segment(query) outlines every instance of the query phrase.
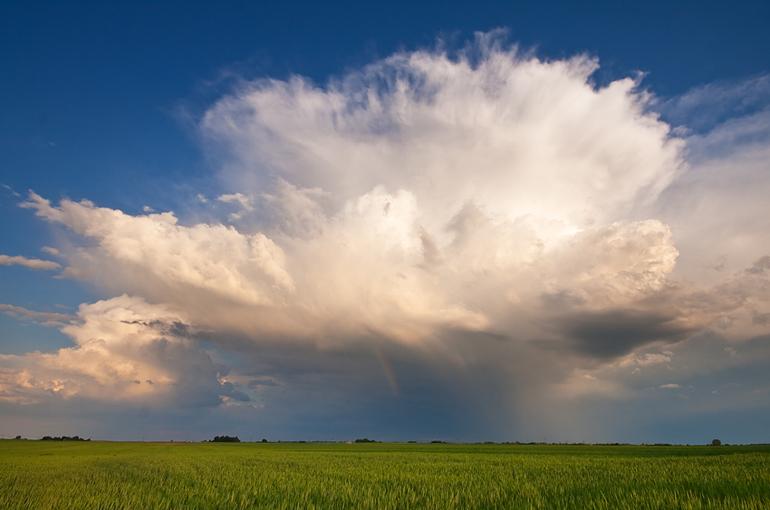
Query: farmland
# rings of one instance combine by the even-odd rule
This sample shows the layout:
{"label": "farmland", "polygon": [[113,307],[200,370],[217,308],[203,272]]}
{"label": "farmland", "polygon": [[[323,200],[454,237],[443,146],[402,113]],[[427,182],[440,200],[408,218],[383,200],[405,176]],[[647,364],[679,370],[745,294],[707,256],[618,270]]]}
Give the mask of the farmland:
{"label": "farmland", "polygon": [[365,444],[268,443],[262,444],[64,442],[0,440],[0,509],[40,508],[135,509],[162,508],[340,508],[373,509],[418,508],[442,509],[451,508],[622,508],[751,509],[770,508],[770,446],[571,446],[543,445]]}

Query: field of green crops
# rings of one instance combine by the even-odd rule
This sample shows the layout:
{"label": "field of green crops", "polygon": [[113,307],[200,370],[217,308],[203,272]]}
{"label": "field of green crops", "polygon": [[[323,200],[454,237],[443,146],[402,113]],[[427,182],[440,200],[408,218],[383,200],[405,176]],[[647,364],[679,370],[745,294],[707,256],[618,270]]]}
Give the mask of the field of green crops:
{"label": "field of green crops", "polygon": [[665,508],[692,509],[708,508],[747,509],[770,509],[770,446],[687,447],[400,444],[219,444],[5,441],[0,441],[0,509],[87,508],[91,509],[298,508],[402,509],[407,508],[449,509],[496,508],[660,509]]}

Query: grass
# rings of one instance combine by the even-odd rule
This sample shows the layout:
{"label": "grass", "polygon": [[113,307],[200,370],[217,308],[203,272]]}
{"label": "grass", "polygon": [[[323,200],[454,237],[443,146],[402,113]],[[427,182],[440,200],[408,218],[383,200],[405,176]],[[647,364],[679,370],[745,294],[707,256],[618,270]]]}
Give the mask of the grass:
{"label": "grass", "polygon": [[579,509],[770,509],[770,446],[687,447],[405,444],[215,444],[5,441],[0,441],[0,509],[116,509],[327,508],[392,509],[415,508],[442,509],[506,508]]}

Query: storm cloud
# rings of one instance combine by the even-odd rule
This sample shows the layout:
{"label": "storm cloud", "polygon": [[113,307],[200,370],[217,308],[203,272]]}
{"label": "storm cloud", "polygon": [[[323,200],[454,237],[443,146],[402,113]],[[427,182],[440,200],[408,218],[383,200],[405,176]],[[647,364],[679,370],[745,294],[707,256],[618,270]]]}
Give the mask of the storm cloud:
{"label": "storm cloud", "polygon": [[[613,426],[581,402],[634,400],[647,397],[629,376],[695,354],[699,339],[717,335],[724,349],[760,342],[770,308],[767,219],[765,148],[748,141],[745,151],[715,149],[724,137],[750,125],[741,119],[692,135],[673,130],[654,109],[660,102],[635,79],[623,78],[599,87],[592,79],[599,61],[586,55],[545,61],[506,45],[497,34],[482,34],[463,51],[451,54],[438,50],[401,52],[319,85],[300,77],[247,81],[209,107],[197,124],[202,142],[216,164],[217,200],[190,198],[199,215],[186,218],[171,212],[132,214],[86,200],[54,199],[31,192],[22,204],[70,241],[59,248],[64,275],[96,287],[106,299],[82,306],[72,323],[56,324],[74,343],[58,352],[0,356],[0,398],[6,405],[29,406],[65,399],[158,406],[222,408],[231,413],[251,412],[272,425],[306,419],[329,423],[328,432],[394,424],[393,435],[442,431],[453,437],[504,437],[516,433],[580,439]],[[702,373],[688,365],[688,377],[660,376],[647,387],[679,392]],[[739,187],[722,189],[725,171],[744,184],[762,183],[739,212]],[[681,120],[685,106],[700,98],[700,92],[670,107]],[[716,369],[703,362],[703,373]]]}

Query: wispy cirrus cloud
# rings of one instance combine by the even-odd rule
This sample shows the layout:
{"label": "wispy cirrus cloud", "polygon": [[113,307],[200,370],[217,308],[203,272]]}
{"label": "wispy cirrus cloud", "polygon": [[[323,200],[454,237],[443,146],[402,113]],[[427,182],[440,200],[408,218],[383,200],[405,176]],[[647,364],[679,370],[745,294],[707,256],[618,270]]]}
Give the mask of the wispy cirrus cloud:
{"label": "wispy cirrus cloud", "polygon": [[47,326],[58,327],[62,327],[69,323],[75,318],[71,315],[57,312],[44,312],[32,310],[23,307],[7,304],[0,303],[0,312],[14,317],[31,320]]}
{"label": "wispy cirrus cloud", "polygon": [[60,269],[61,265],[58,263],[53,261],[26,257],[22,256],[12,256],[0,254],[0,266],[18,265],[24,267],[35,270],[53,270]]}
{"label": "wispy cirrus cloud", "polygon": [[747,79],[716,82],[702,85],[694,88],[679,96],[659,101],[657,108],[663,114],[667,121],[676,126],[683,126],[689,130],[701,133],[709,131],[718,125],[735,118],[748,116],[765,109],[770,105],[770,74],[763,74]]}

